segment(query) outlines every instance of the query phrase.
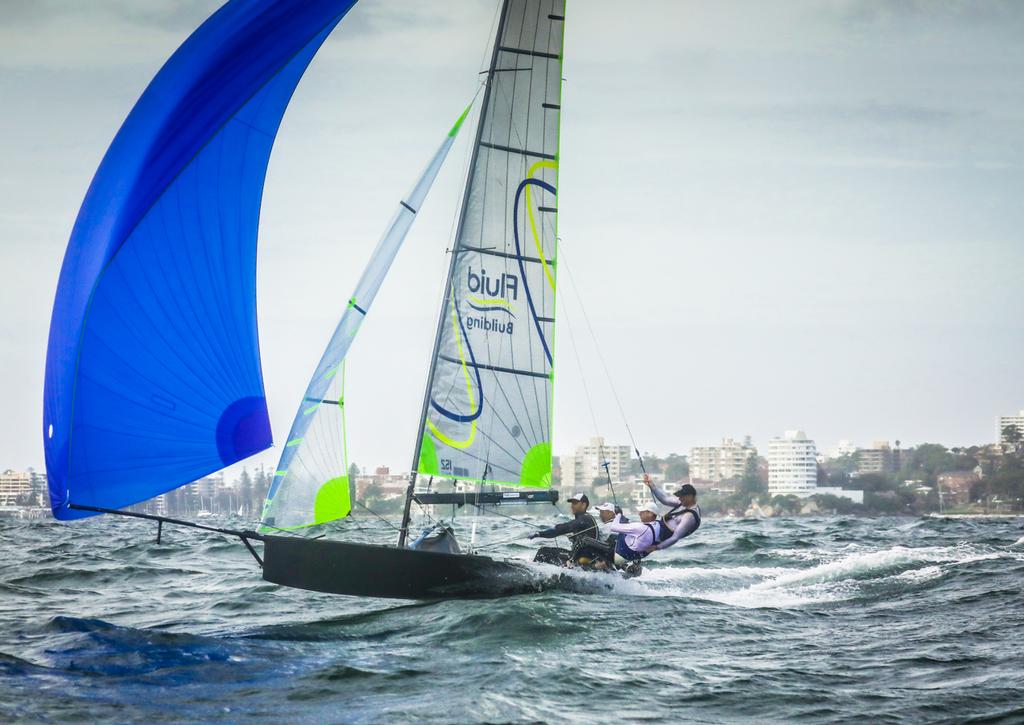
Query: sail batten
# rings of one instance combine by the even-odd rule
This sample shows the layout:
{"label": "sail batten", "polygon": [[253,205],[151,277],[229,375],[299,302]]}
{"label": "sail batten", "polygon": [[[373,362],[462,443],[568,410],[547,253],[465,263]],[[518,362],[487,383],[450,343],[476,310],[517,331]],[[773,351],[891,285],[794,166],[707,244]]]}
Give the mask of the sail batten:
{"label": "sail batten", "polygon": [[488,81],[435,340],[414,465],[416,474],[477,482],[542,487],[550,486],[557,244],[557,195],[564,0],[505,0],[488,72]]}

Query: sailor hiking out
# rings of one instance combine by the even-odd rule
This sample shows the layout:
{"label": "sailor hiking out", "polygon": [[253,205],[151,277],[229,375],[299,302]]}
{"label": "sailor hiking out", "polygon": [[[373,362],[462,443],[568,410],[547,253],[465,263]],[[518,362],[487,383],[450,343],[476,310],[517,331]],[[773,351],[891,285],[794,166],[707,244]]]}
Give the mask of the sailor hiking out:
{"label": "sailor hiking out", "polygon": [[696,489],[690,484],[683,484],[672,496],[654,485],[649,475],[644,474],[644,482],[650,489],[655,499],[664,505],[672,507],[661,519],[661,530],[657,541],[651,543],[645,550],[646,554],[669,548],[698,529],[701,522],[700,510],[696,503]]}
{"label": "sailor hiking out", "polygon": [[640,522],[632,523],[622,520],[612,523],[608,528],[617,535],[614,552],[614,563],[621,568],[627,566],[632,562],[636,562],[648,556],[648,549],[663,538],[667,538],[667,527],[658,520],[658,508],[651,503],[639,509]]}
{"label": "sailor hiking out", "polygon": [[566,566],[610,571],[618,569],[626,577],[638,575],[641,570],[641,561],[655,551],[669,548],[698,529],[701,522],[700,510],[696,503],[696,489],[690,484],[682,484],[672,495],[656,487],[648,475],[643,479],[657,501],[672,508],[666,513],[660,516],[658,506],[652,503],[639,508],[639,522],[630,522],[616,505],[607,502],[596,506],[598,520],[586,512],[590,502],[585,494],[578,493],[569,499],[574,519],[532,534],[528,538],[553,538],[565,534],[570,539],[571,549],[544,547],[538,550],[535,561]]}

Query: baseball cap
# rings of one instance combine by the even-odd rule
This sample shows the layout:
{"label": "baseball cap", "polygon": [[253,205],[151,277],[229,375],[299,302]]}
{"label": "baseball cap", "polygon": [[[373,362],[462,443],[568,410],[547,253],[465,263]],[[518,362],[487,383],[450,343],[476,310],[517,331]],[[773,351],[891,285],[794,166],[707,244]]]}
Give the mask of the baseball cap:
{"label": "baseball cap", "polygon": [[574,502],[578,501],[583,502],[589,505],[589,499],[586,494],[582,493],[576,493],[566,500],[569,502]]}
{"label": "baseball cap", "polygon": [[678,497],[688,495],[696,496],[696,490],[694,486],[688,483],[683,485],[673,494]]}
{"label": "baseball cap", "polygon": [[643,506],[638,509],[638,514],[645,511],[650,512],[656,515],[659,515],[659,510],[656,505],[650,503]]}
{"label": "baseball cap", "polygon": [[600,504],[595,508],[599,511],[615,512],[615,507],[613,503],[605,502]]}

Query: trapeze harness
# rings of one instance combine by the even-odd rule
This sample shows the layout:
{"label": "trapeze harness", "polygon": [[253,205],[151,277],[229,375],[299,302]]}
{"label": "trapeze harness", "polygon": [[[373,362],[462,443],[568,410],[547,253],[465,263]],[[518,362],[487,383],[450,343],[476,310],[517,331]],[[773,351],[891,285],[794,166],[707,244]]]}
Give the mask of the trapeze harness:
{"label": "trapeze harness", "polygon": [[695,521],[695,525],[693,529],[687,536],[691,535],[700,527],[701,521],[701,515],[698,507],[691,508],[680,505],[666,513],[662,518],[661,535],[656,542],[659,544],[668,539],[673,535],[674,531],[669,529],[667,523],[688,513],[692,514]]}
{"label": "trapeze harness", "polygon": [[[644,524],[652,533],[652,544],[660,544],[672,537],[674,531],[668,527],[667,522],[680,517],[687,513],[692,513],[696,525],[689,535],[696,531],[701,525],[701,516],[698,508],[676,507],[664,515],[661,521]],[[637,561],[645,558],[648,554],[644,552],[635,551],[627,546],[625,540],[626,534],[620,534],[617,539],[615,553],[624,559],[632,561]]]}

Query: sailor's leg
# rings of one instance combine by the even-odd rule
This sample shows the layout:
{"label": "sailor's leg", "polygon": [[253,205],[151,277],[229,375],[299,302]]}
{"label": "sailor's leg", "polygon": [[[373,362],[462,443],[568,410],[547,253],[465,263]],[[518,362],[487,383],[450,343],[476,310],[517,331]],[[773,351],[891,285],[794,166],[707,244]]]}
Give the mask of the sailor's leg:
{"label": "sailor's leg", "polygon": [[574,561],[581,566],[590,567],[599,562],[610,563],[612,553],[608,546],[602,541],[589,537],[584,537],[579,540],[579,545],[574,549],[573,556]]}
{"label": "sailor's leg", "polygon": [[570,553],[567,549],[556,547],[540,547],[537,552],[534,559],[535,562],[551,564],[558,566],[564,565],[570,558]]}

